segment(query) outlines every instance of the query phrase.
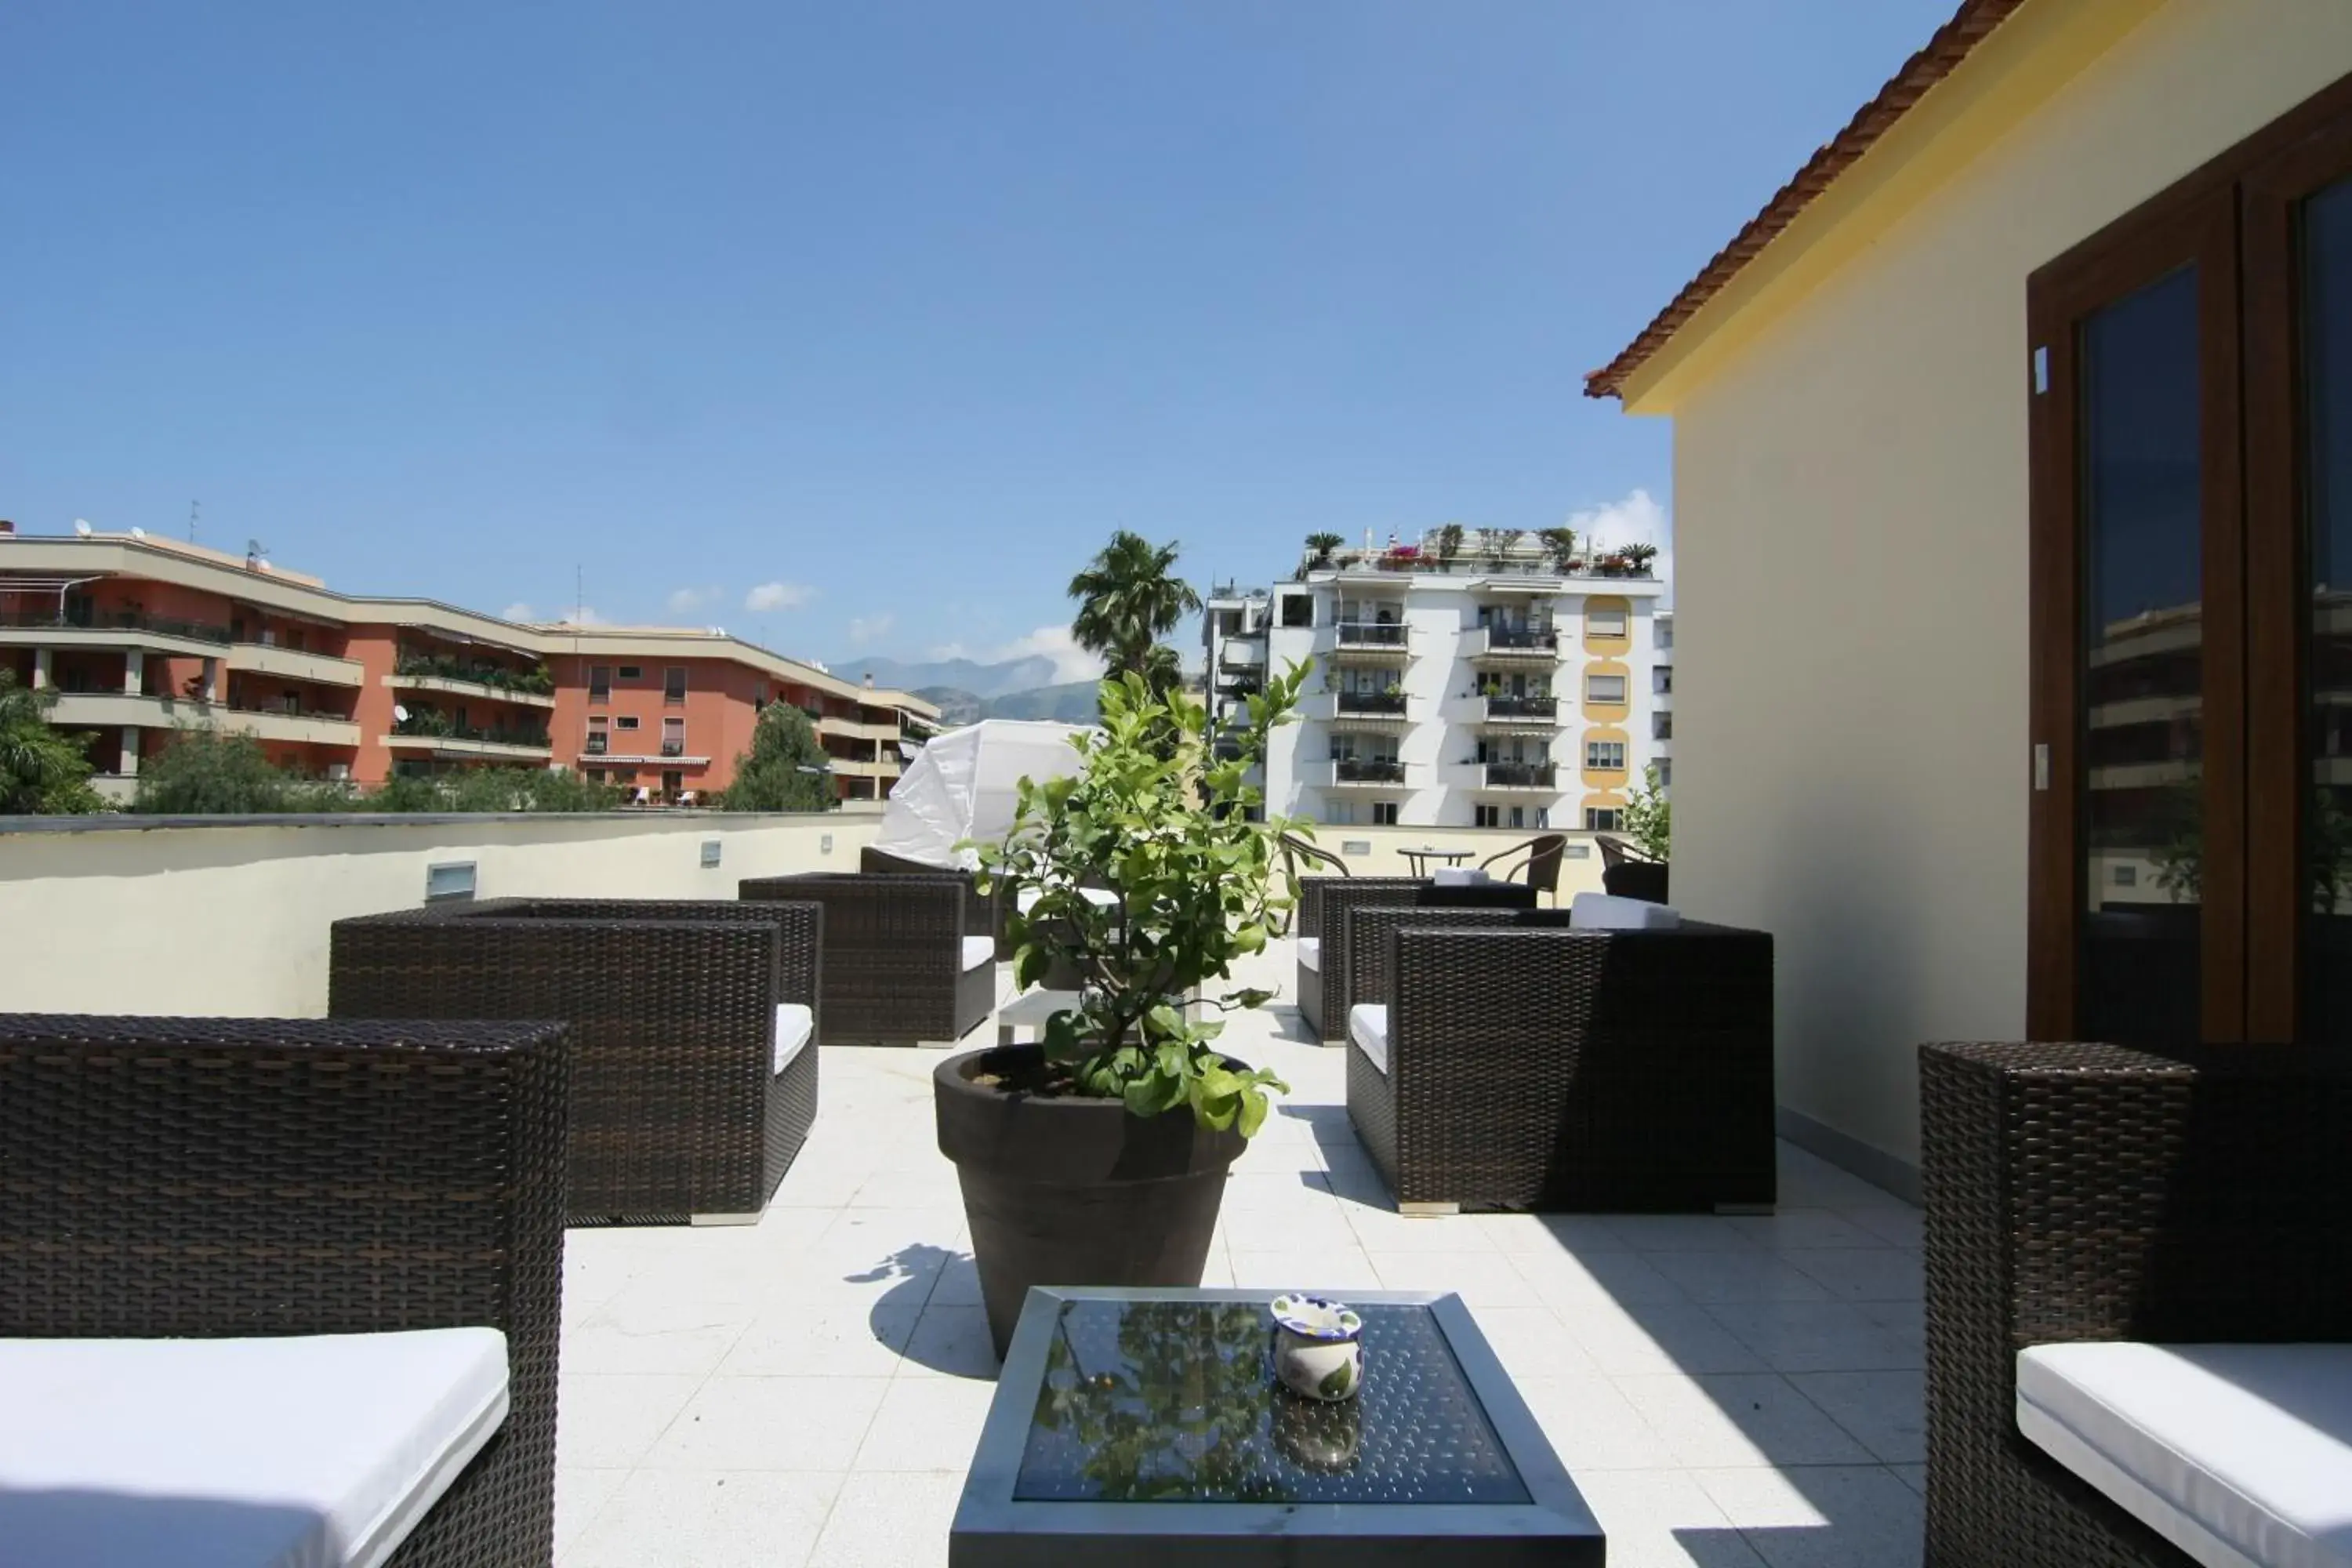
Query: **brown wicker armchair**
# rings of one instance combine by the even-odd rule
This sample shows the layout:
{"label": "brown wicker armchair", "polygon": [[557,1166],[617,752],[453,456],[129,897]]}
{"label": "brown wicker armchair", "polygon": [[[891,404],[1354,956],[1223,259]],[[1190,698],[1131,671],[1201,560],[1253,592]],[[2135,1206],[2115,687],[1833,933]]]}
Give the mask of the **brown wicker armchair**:
{"label": "brown wicker armchair", "polygon": [[[514,899],[445,904],[334,922],[331,940],[329,1011],[337,1017],[564,1018],[574,1025],[567,1213],[573,1223],[755,1219],[763,1210],[812,1129],[818,1103],[819,1044],[831,1031],[821,1000],[822,910],[814,904],[746,906],[739,902]],[[811,1037],[777,1070],[781,1006],[807,1007]]]}
{"label": "brown wicker armchair", "polygon": [[1542,834],[1501,851],[1479,862],[1481,870],[1488,868],[1502,861],[1512,862],[1495,874],[1503,880],[1514,880],[1524,871],[1527,886],[1540,893],[1556,893],[1566,841],[1564,834]]}
{"label": "brown wicker armchair", "polygon": [[2344,1152],[2352,1146],[2352,1057],[2339,1048],[2225,1047],[2165,1056],[2095,1044],[1928,1045],[1920,1050],[1927,1331],[1927,1564],[2021,1568],[2170,1568],[2191,1561],[2020,1435],[2017,1414],[2017,1354],[2028,1346],[2076,1341],[2352,1342],[2352,1185],[2345,1182]]}
{"label": "brown wicker armchair", "polygon": [[1384,1027],[1379,1049],[1351,1044],[1347,1059],[1349,1118],[1402,1207],[1438,1211],[1468,1204],[1588,1210],[1695,1210],[1766,1207],[1775,1203],[1772,944],[1768,933],[1691,922],[1663,931],[1572,931],[1567,910],[1423,911],[1418,921],[1372,908],[1350,913],[1352,966],[1376,941],[1382,950]]}
{"label": "brown wicker armchair", "polygon": [[1603,858],[1602,886],[1609,894],[1663,905],[1669,901],[1669,863],[1646,858],[1621,839],[1606,834],[1595,836]]}
{"label": "brown wicker armchair", "polygon": [[1419,878],[1302,878],[1297,979],[1298,1005],[1308,1028],[1328,1044],[1345,1038],[1349,951],[1344,917],[1348,910],[1382,905],[1394,906],[1525,909],[1535,906],[1536,891],[1527,885],[1503,882],[1440,885]]}
{"label": "brown wicker armchair", "polygon": [[474,1326],[499,1329],[508,1342],[509,1410],[504,1422],[389,1560],[397,1568],[543,1568],[551,1558],[568,1050],[562,1025],[0,1016],[0,1338],[201,1338],[331,1334]]}
{"label": "brown wicker armchair", "polygon": [[964,881],[971,893],[965,903],[965,934],[992,936],[996,943],[995,957],[1002,962],[1013,956],[1006,922],[1012,908],[1009,887],[1001,884],[992,895],[979,891],[977,873],[958,868],[939,866],[914,860],[867,846],[860,849],[859,867],[861,873],[956,878]]}
{"label": "brown wicker armchair", "polygon": [[970,923],[971,881],[961,874],[814,873],[741,880],[738,889],[743,901],[806,900],[825,908],[822,989],[825,1037],[830,1043],[901,1045],[957,1041],[984,1020],[994,1006],[997,978],[992,946],[987,961],[971,965],[965,954],[965,938],[982,936]]}

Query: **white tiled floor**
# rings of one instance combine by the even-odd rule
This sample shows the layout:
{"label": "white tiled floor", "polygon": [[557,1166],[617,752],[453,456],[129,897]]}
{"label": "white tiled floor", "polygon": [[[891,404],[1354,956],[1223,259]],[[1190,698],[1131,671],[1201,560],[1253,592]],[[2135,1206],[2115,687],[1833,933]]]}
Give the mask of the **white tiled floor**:
{"label": "white tiled floor", "polygon": [[[1461,1291],[1607,1530],[1613,1568],[1654,1565],[1899,1568],[1920,1555],[1922,1338],[1917,1212],[1859,1180],[1784,1145],[1780,1212],[1771,1217],[1522,1215],[1402,1219],[1347,1126],[1342,1055],[1307,1043],[1294,1012],[1279,1005],[1236,1022],[1226,1037],[1238,1055],[1280,1070],[1293,1089],[1234,1172],[1204,1284],[1331,1289],[1442,1288]],[[568,1244],[558,1476],[558,1554],[562,1568],[664,1564],[923,1568],[945,1563],[946,1534],[995,1373],[952,1171],[934,1146],[929,1080],[941,1051],[825,1048],[820,1121],[768,1213],[756,1227],[575,1229]],[[1242,980],[1289,988],[1286,942]]]}

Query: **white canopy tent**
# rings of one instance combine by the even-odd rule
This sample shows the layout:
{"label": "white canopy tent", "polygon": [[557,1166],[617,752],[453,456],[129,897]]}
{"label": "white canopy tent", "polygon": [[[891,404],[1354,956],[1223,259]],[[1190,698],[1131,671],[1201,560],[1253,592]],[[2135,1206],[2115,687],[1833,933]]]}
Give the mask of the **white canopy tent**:
{"label": "white canopy tent", "polygon": [[1077,773],[1081,760],[1070,743],[1080,726],[1032,721],[986,720],[937,736],[925,743],[889,794],[876,849],[927,864],[971,868],[978,863],[973,852],[954,850],[961,839],[1001,840],[1013,826],[1019,780],[1024,776],[1038,780]]}

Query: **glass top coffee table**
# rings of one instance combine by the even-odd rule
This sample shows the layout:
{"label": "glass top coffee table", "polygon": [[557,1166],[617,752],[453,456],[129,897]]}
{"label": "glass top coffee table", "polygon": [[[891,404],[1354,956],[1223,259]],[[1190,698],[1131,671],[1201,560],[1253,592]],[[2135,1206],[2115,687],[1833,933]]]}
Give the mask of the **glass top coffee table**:
{"label": "glass top coffee table", "polygon": [[1018,1322],[950,1534],[950,1568],[1110,1564],[1276,1564],[1330,1561],[1360,1565],[1602,1564],[1603,1534],[1458,1296],[1419,1292],[1345,1292],[1364,1321],[1365,1381],[1357,1399],[1334,1405],[1299,1399],[1273,1380],[1270,1290],[1033,1289]]}

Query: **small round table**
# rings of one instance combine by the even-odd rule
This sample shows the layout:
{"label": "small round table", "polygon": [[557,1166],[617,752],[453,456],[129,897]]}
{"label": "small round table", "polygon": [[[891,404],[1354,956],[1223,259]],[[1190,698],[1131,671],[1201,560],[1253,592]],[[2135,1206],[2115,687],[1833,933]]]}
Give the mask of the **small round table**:
{"label": "small round table", "polygon": [[1421,878],[1428,875],[1426,861],[1435,859],[1451,868],[1469,858],[1473,851],[1465,849],[1444,849],[1425,846],[1418,849],[1402,849],[1398,852],[1410,863],[1413,877]]}

